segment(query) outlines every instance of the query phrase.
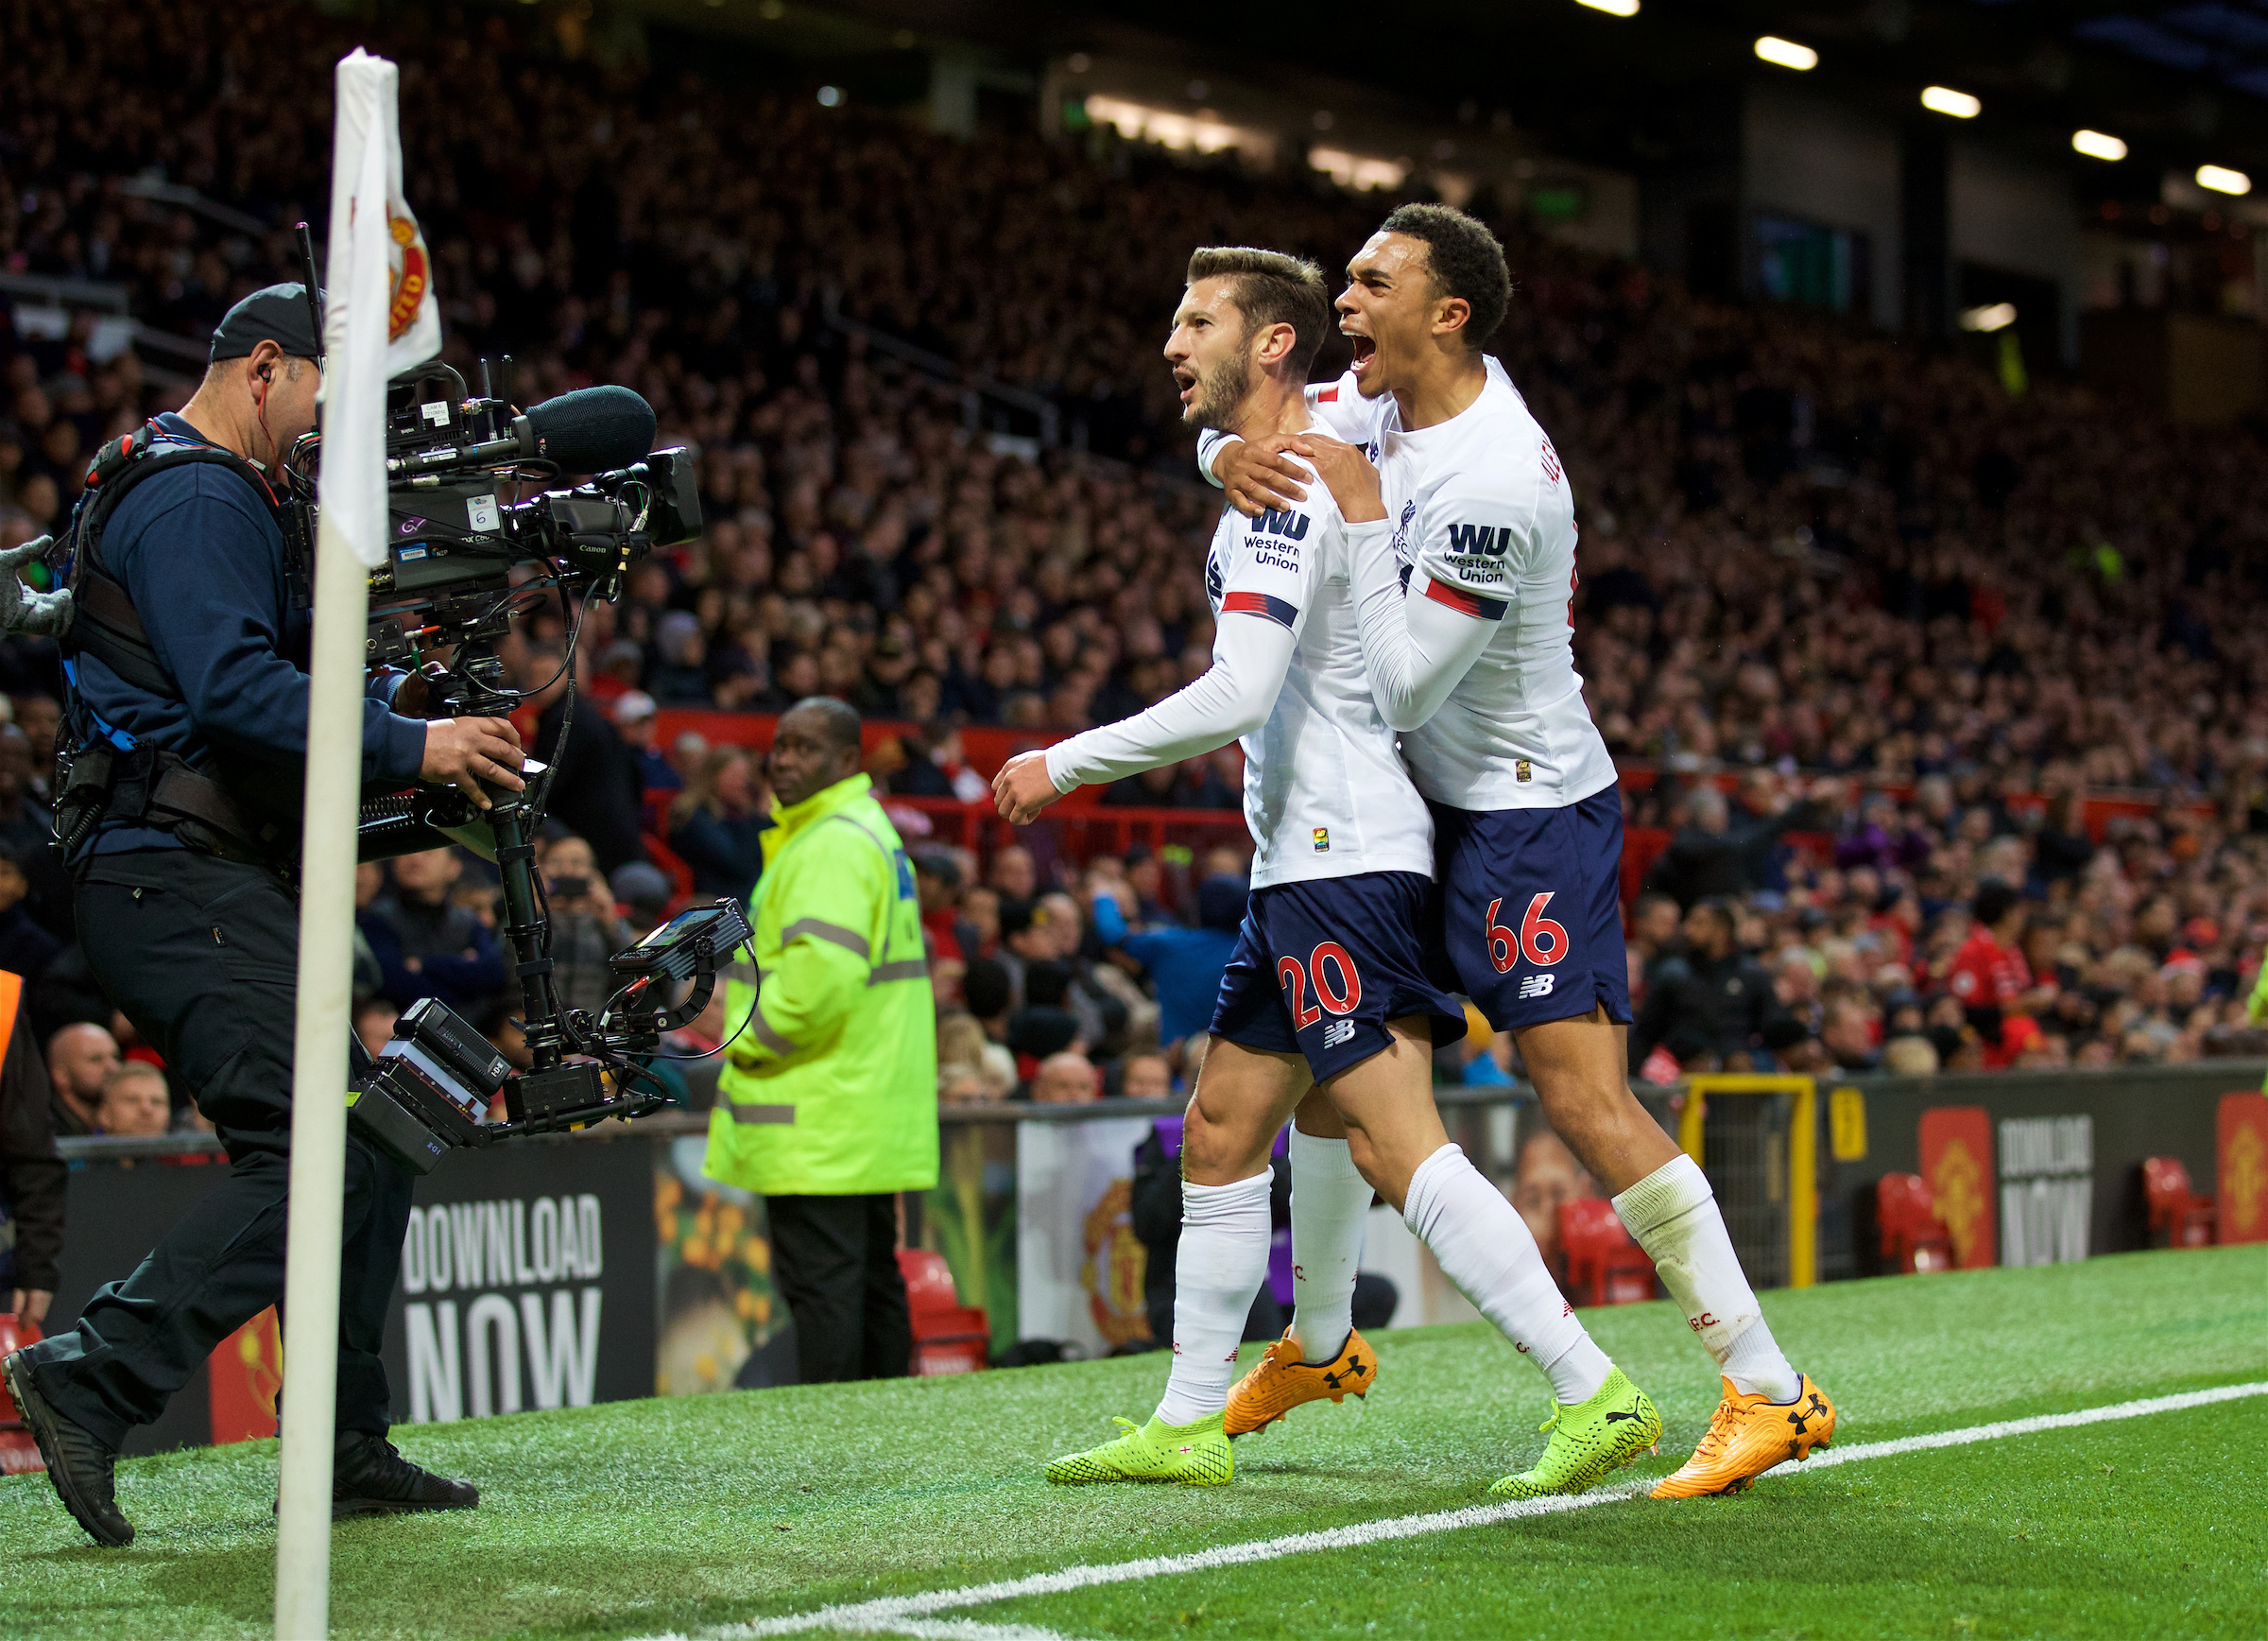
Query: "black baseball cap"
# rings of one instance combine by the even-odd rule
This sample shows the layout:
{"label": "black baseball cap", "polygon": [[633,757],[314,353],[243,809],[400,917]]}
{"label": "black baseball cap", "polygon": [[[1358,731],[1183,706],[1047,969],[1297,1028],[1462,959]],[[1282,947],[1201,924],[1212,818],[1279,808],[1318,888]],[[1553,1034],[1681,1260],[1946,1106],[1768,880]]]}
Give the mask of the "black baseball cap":
{"label": "black baseball cap", "polygon": [[213,333],[209,362],[249,356],[262,340],[273,340],[287,356],[315,359],[322,354],[321,343],[315,331],[305,285],[300,282],[274,285],[249,294],[232,307]]}

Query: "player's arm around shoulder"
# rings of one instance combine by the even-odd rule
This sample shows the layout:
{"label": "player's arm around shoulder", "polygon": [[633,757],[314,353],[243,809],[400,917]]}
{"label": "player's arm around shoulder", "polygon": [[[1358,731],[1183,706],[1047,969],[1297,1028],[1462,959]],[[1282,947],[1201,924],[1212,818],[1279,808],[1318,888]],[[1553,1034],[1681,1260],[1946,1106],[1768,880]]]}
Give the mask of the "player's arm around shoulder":
{"label": "player's arm around shoulder", "polygon": [[[1272,435],[1249,441],[1235,434],[1209,428],[1199,434],[1197,462],[1201,477],[1225,491],[1231,507],[1252,518],[1271,510],[1286,510],[1306,499],[1305,475],[1283,454],[1295,436]],[[1324,433],[1360,444],[1375,437],[1379,409],[1362,397],[1351,371],[1332,384],[1310,384],[1303,391],[1311,417]]]}
{"label": "player's arm around shoulder", "polygon": [[1386,518],[1381,475],[1363,449],[1321,430],[1311,430],[1296,437],[1287,447],[1312,466],[1318,480],[1325,486],[1339,519],[1351,526],[1383,521]]}

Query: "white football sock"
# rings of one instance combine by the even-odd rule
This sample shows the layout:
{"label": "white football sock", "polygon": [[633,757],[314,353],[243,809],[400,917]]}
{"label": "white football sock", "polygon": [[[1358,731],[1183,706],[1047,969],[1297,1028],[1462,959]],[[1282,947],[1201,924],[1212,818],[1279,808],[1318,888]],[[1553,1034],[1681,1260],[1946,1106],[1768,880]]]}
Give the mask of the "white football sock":
{"label": "white football sock", "polygon": [[1700,1166],[1682,1153],[1613,1199],[1614,1206],[1634,1239],[1655,1263],[1663,1283],[1725,1375],[1744,1394],[1762,1393],[1775,1402],[1792,1401],[1799,1392],[1799,1379],[1764,1323],[1757,1296],[1744,1274],[1711,1189]]}
{"label": "white football sock", "polygon": [[1168,1384],[1156,1416],[1168,1425],[1181,1425],[1223,1411],[1234,1378],[1237,1352],[1252,1304],[1268,1270],[1272,1170],[1220,1187],[1183,1183],[1184,1214],[1177,1253],[1173,1358]]}
{"label": "white football sock", "polygon": [[1585,1402],[1602,1386],[1613,1365],[1588,1335],[1555,1284],[1527,1226],[1501,1191],[1473,1166],[1458,1146],[1450,1143],[1435,1152],[1414,1172],[1405,1203],[1404,1222],[1433,1252],[1442,1270],[1467,1298],[1547,1374],[1557,1401],[1571,1405]]}
{"label": "white football sock", "polygon": [[1336,1356],[1351,1331],[1351,1305],[1366,1218],[1374,1193],[1353,1163],[1348,1140],[1312,1136],[1294,1129],[1289,1137],[1292,1187],[1291,1211],[1296,1304],[1291,1332],[1307,1363],[1325,1363]]}

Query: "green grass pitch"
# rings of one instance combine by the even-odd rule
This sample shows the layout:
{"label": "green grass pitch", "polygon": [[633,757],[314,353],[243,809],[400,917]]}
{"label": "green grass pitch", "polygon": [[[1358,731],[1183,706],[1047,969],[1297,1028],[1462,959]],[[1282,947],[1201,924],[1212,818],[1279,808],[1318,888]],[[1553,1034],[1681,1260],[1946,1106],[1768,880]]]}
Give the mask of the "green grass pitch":
{"label": "green grass pitch", "polygon": [[[629,1637],[707,1631],[819,1608],[1469,1506],[1539,1449],[1544,1382],[1484,1325],[1384,1334],[1370,1405],[1311,1408],[1237,1448],[1238,1480],[1228,1489],[1047,1488],[1039,1473],[1047,1456],[1108,1436],[1108,1414],[1145,1417],[1163,1377],[1164,1356],[918,1381],[630,1403],[403,1431],[410,1456],[482,1486],[477,1513],[343,1523],[334,1537],[333,1633],[347,1637]],[[1740,1499],[1614,1503],[1558,1515],[955,1610],[930,1618],[928,1633],[1146,1636],[2268,1636],[2268,1397],[1801,1472],[1785,1466]],[[1842,1406],[1841,1446],[2268,1377],[2268,1247],[2116,1256],[2073,1266],[1845,1284],[1767,1297],[1776,1335]],[[119,1491],[141,1537],[125,1552],[87,1545],[37,1476],[0,1481],[0,1635],[241,1636],[270,1634],[275,1443],[260,1442],[127,1463]],[[1672,1308],[1657,1304],[1587,1313],[1596,1338],[1659,1403],[1669,1428],[1647,1475],[1667,1474],[1699,1436],[1716,1397],[1715,1374]]]}

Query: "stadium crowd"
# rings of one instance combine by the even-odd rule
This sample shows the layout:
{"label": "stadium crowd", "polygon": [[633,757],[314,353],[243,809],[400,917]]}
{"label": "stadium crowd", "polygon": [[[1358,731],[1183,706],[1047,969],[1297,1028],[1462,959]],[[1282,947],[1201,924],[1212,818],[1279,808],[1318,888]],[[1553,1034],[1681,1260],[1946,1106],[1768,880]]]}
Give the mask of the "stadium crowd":
{"label": "stadium crowd", "polygon": [[[1632,769],[1629,820],[1673,833],[1633,913],[1634,1063],[1653,1076],[1725,1062],[1927,1070],[2157,1061],[2258,1046],[2242,1002],[2268,922],[2268,470],[2251,432],[2180,436],[2042,368],[2019,398],[1968,359],[1790,307],[1703,300],[1636,267],[1537,236],[1483,195],[1512,253],[1517,299],[1496,345],[1573,475],[1585,540],[1575,642],[1596,720]],[[982,800],[960,731],[1068,732],[1138,712],[1208,665],[1211,627],[1198,566],[1219,496],[1194,481],[1157,344],[1190,247],[1250,241],[1342,262],[1385,209],[1384,198],[1174,163],[1112,136],[950,138],[779,89],[563,58],[529,20],[404,8],[396,15],[409,193],[432,243],[453,363],[513,354],[523,402],[599,380],[629,384],[656,405],[663,440],[697,446],[707,527],[699,541],[649,559],[577,629],[579,675],[598,701],[558,790],[603,789],[551,844],[593,952],[631,916],[660,917],[637,800],[666,789],[658,827],[701,893],[744,892],[761,866],[762,769],[737,748],[655,740],[657,706],[768,711],[817,692],[918,729],[885,740],[871,768],[896,795]],[[293,273],[290,224],[322,216],[329,65],[352,41],[316,8],[253,0],[227,17],[0,0],[0,272],[116,284],[150,329],[197,337],[241,294]],[[1160,1092],[1187,1076],[1237,901],[1237,858],[1065,857],[1043,827],[1032,849],[917,851],[939,981],[942,1091],[953,1099]],[[96,442],[186,397],[168,354],[19,318],[0,331],[0,547],[59,525]],[[361,917],[373,961],[367,1024],[429,990],[476,1008],[497,1003],[493,888],[463,861],[413,859],[367,872]],[[56,737],[52,653],[0,646],[14,725],[0,731],[0,834],[23,883],[0,916],[0,963],[49,967],[68,914],[38,847]],[[1233,808],[1233,751],[1121,784],[1110,803]],[[1050,400],[1077,453],[997,428],[981,379]],[[2105,787],[2156,794],[2160,807],[2089,838],[2083,800]],[[1518,1074],[1509,1044],[1479,1037],[1443,1070],[1477,1081]],[[522,677],[549,676],[564,622],[530,621]],[[112,1024],[83,994],[43,1025]],[[960,381],[904,363],[908,347],[952,361]],[[198,190],[226,221],[149,183]]]}

